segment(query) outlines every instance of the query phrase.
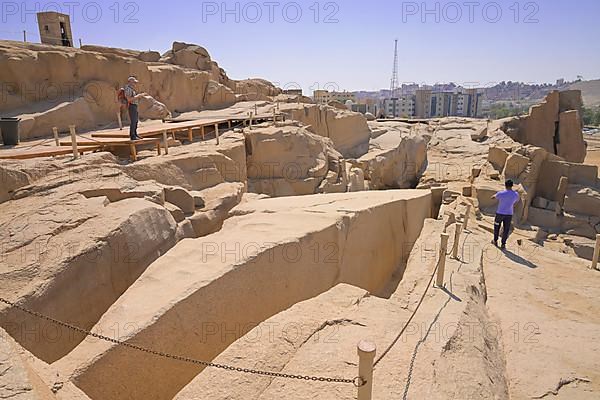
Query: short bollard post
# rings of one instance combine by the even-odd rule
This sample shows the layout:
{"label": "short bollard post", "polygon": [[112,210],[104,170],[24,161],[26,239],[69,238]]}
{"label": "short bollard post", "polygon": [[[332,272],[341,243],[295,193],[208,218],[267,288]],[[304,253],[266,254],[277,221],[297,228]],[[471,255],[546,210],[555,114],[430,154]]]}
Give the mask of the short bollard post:
{"label": "short bollard post", "polygon": [[79,157],[76,134],[76,129],[75,125],[71,125],[69,126],[72,144],[72,147],[74,159],[78,159]]}
{"label": "short bollard post", "polygon": [[56,146],[60,146],[58,133],[58,129],[57,127],[53,127],[52,129],[55,141]]}
{"label": "short bollard post", "polygon": [[273,120],[274,126],[277,126],[277,118],[276,111],[277,110],[273,109]]}
{"label": "short bollard post", "polygon": [[254,108],[254,115],[258,115],[257,103],[256,105],[255,103]]}
{"label": "short bollard post", "polygon": [[376,347],[373,343],[363,340],[358,343],[357,347],[357,351],[359,358],[359,376],[362,382],[359,382],[358,393],[358,400],[372,400],[373,376],[373,364],[376,353]]}
{"label": "short bollard post", "polygon": [[436,279],[436,287],[443,287],[444,281],[445,266],[447,249],[449,237],[448,233],[441,233],[441,243],[439,255],[438,267]]}
{"label": "short bollard post", "polygon": [[163,140],[163,144],[165,151],[165,155],[168,155],[168,146],[167,131],[165,130],[163,130],[162,135]]}
{"label": "short bollard post", "polygon": [[218,142],[220,142],[219,137],[219,125],[217,122],[214,126],[215,130],[216,141],[217,145],[221,144]]}
{"label": "short bollard post", "polygon": [[466,231],[468,227],[469,216],[470,216],[472,205],[470,204],[468,204],[466,209],[463,224],[463,231]]}
{"label": "short bollard post", "polygon": [[596,236],[595,250],[594,251],[592,265],[592,269],[598,269],[598,263],[600,256],[600,234]]}
{"label": "short bollard post", "polygon": [[455,223],[455,234],[453,248],[453,257],[454,259],[458,259],[458,253],[460,237],[462,228],[462,224],[458,223]]}
{"label": "short bollard post", "polygon": [[251,111],[249,114],[249,129],[252,130],[253,122],[253,114]]}

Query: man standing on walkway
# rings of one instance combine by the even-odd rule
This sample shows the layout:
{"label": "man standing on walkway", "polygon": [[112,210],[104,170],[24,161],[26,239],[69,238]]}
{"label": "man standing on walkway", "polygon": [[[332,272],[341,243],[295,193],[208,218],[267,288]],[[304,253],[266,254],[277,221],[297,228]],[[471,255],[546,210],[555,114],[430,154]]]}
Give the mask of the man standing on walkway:
{"label": "man standing on walkway", "polygon": [[144,95],[143,93],[139,94],[137,92],[137,84],[140,82],[133,76],[128,78],[128,84],[124,88],[124,93],[127,100],[130,123],[130,140],[138,140],[142,139],[138,136],[137,131],[139,117],[138,112],[138,107],[139,99]]}
{"label": "man standing on walkway", "polygon": [[501,224],[503,227],[501,249],[505,250],[507,240],[510,232],[512,219],[514,211],[514,205],[521,199],[518,193],[512,189],[514,184],[512,180],[507,180],[505,183],[506,190],[496,193],[493,198],[497,199],[499,203],[497,209],[494,225],[494,235],[493,244],[498,246],[498,237],[499,239]]}

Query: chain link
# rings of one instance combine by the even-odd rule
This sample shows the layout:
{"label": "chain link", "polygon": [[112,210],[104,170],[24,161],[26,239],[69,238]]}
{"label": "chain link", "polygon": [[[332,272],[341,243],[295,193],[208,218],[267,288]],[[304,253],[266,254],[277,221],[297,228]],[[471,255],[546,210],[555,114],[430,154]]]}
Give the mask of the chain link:
{"label": "chain link", "polygon": [[0,301],[23,312],[58,325],[95,338],[122,346],[157,356],[193,364],[230,371],[271,377],[318,382],[337,383],[352,384],[357,387],[365,386],[366,381],[360,377],[356,377],[352,379],[333,377],[324,377],[294,374],[290,374],[237,367],[200,360],[178,355],[171,354],[147,348],[137,345],[125,342],[109,337],[89,331],[84,329],[28,309],[0,297]]}

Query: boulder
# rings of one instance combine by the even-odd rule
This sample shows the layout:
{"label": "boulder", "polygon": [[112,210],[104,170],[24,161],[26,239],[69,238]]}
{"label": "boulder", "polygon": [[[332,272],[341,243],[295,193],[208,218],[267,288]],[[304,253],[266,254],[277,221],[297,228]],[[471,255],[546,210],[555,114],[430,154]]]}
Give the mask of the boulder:
{"label": "boulder", "polygon": [[357,158],[367,153],[369,148],[370,130],[366,120],[362,114],[356,113],[346,110],[337,109],[329,106],[319,105],[302,105],[301,108],[294,107],[290,109],[291,119],[299,121],[308,126],[307,129],[316,134],[331,139],[336,150],[340,152],[345,158]]}
{"label": "boulder", "polygon": [[236,103],[237,99],[235,94],[232,90],[225,86],[217,82],[211,80],[208,84],[206,91],[206,107],[210,109],[214,109],[225,108],[230,106]]}
{"label": "boulder", "polygon": [[359,168],[351,168],[349,172],[348,177],[349,182],[348,185],[348,192],[355,192],[362,191],[366,190],[365,181],[365,176],[363,170]]}
{"label": "boulder", "polygon": [[182,188],[176,187],[166,187],[164,191],[165,197],[166,202],[170,203],[180,208],[186,214],[195,212],[195,201],[193,196],[186,190]]}
{"label": "boulder", "polygon": [[519,180],[520,175],[525,171],[529,164],[531,160],[527,157],[516,153],[511,153],[506,159],[503,173],[506,179]]}
{"label": "boulder", "polygon": [[145,95],[140,99],[139,104],[139,112],[140,118],[149,119],[159,119],[163,120],[166,119],[171,118],[171,113],[166,106],[166,105],[158,101],[149,95]]}
{"label": "boulder", "polygon": [[488,161],[496,170],[500,172],[504,169],[506,161],[508,157],[508,153],[505,149],[498,147],[490,147],[488,154]]}
{"label": "boulder", "polygon": [[569,185],[566,194],[564,202],[564,207],[565,211],[572,213],[586,215],[600,216],[600,191],[596,189],[579,185]]}
{"label": "boulder", "polygon": [[138,56],[138,59],[145,62],[157,62],[159,61],[161,57],[160,53],[159,53],[155,51],[145,51],[140,53]]}
{"label": "boulder", "polygon": [[360,157],[357,161],[364,166],[365,179],[369,181],[369,186],[371,190],[413,188],[417,186],[418,182],[427,166],[427,143],[421,135],[403,133],[401,130],[390,128],[387,132],[371,140],[368,153]]}
{"label": "boulder", "polygon": [[263,127],[246,130],[245,134],[246,138],[248,181],[250,191],[275,196],[314,194],[330,170],[338,174],[340,155],[335,150],[328,139],[316,135],[301,127],[291,125],[280,127]]}
{"label": "boulder", "polygon": [[173,204],[169,202],[165,202],[164,206],[171,214],[177,223],[181,222],[185,220],[185,216],[184,212],[180,208]]}

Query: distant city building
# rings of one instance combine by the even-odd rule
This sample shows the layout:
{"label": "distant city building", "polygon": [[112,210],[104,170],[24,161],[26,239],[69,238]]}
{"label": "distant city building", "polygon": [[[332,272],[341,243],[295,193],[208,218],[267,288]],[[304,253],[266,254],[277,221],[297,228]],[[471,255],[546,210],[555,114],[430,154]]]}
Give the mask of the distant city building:
{"label": "distant city building", "polygon": [[356,104],[356,96],[351,92],[330,92],[327,90],[315,90],[313,94],[313,99],[316,103],[321,104],[327,104],[332,101],[337,101],[343,104],[347,104],[345,102],[349,100]]}
{"label": "distant city building", "polygon": [[477,117],[481,114],[483,94],[477,89],[458,89],[452,92],[447,91],[441,92],[436,92],[428,88],[416,89],[415,94],[407,94],[395,99],[388,98],[383,100],[382,104],[383,114],[389,118],[436,118],[450,116],[454,116]]}
{"label": "distant city building", "polygon": [[352,104],[352,111],[361,113],[363,114],[370,113],[377,116],[378,110],[378,105],[376,99],[369,98],[365,99],[358,99],[357,102]]}
{"label": "distant city building", "polygon": [[413,95],[402,95],[397,98],[391,99],[385,99],[382,103],[382,111],[385,116],[397,118],[412,118],[415,114],[415,103],[416,97]]}
{"label": "distant city building", "polygon": [[38,23],[41,41],[44,44],[73,47],[73,42],[70,19],[69,15],[63,14],[56,12],[42,12],[37,14]]}

